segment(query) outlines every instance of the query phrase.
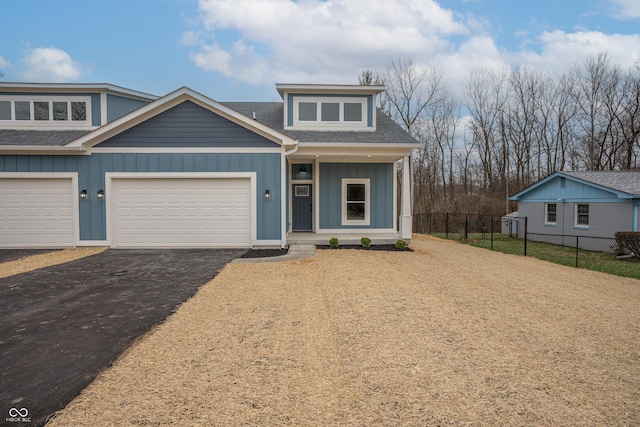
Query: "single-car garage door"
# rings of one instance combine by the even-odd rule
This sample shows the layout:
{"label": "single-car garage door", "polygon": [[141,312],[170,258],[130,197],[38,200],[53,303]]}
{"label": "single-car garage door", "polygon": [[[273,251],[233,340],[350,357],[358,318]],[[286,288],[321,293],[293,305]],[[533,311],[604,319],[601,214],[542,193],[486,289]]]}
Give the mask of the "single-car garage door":
{"label": "single-car garage door", "polygon": [[71,178],[8,178],[0,177],[0,247],[69,247],[75,245],[74,197],[73,182]]}
{"label": "single-car garage door", "polygon": [[112,227],[112,247],[212,247],[249,246],[251,242],[251,187],[249,178],[114,178],[111,185]]}

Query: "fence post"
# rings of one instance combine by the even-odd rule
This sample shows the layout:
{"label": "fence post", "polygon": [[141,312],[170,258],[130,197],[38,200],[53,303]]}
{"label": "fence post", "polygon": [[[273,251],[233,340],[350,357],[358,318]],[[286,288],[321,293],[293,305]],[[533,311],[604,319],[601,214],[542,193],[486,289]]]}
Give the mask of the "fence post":
{"label": "fence post", "polygon": [[494,232],[494,227],[493,216],[490,216],[490,221],[491,243],[490,248],[491,246],[491,250],[493,250]]}
{"label": "fence post", "polygon": [[465,217],[465,222],[464,235],[464,239],[465,243],[468,243],[468,233],[469,225],[468,214],[466,214]]}
{"label": "fence post", "polygon": [[527,242],[528,236],[527,234],[528,230],[528,217],[525,217],[524,220],[524,256],[527,256]]}
{"label": "fence post", "polygon": [[576,236],[576,244],[575,261],[575,267],[578,268],[579,260],[579,236]]}
{"label": "fence post", "polygon": [[445,238],[448,239],[449,237],[449,213],[445,213]]}

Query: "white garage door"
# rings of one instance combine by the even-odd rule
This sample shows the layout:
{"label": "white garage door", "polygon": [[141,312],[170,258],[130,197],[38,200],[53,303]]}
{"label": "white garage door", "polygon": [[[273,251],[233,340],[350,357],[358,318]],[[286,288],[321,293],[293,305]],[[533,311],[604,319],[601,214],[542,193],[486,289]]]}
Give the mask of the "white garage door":
{"label": "white garage door", "polygon": [[251,219],[250,208],[250,180],[241,178],[118,178],[112,180],[111,201],[113,215],[112,245],[118,247],[177,247],[250,246]]}
{"label": "white garage door", "polygon": [[71,178],[0,178],[0,247],[65,247],[74,246],[75,242],[74,231],[74,211],[73,198],[75,194]]}

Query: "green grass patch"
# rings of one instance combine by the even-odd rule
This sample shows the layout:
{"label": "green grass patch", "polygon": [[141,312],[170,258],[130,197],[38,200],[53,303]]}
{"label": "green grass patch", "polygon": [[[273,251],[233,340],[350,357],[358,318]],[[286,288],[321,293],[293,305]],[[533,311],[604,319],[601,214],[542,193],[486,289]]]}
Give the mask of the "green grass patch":
{"label": "green grass patch", "polygon": [[[591,270],[640,280],[640,262],[635,259],[617,259],[614,253],[587,251],[587,250],[578,249],[578,267]],[[527,241],[527,256],[567,266],[576,267],[576,251],[574,247],[561,246],[547,243]],[[493,250],[507,254],[524,255],[524,239],[512,238],[507,234],[494,234]],[[487,233],[483,237],[483,233],[469,233],[469,244],[480,248],[491,249],[491,235]],[[462,242],[464,235],[460,233],[449,233],[448,239]],[[433,234],[437,237],[445,238],[445,234]]]}

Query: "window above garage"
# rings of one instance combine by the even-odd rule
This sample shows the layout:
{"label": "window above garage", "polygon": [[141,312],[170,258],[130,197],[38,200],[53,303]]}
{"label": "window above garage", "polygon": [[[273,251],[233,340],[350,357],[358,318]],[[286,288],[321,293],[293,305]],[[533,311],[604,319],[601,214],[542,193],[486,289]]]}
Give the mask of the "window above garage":
{"label": "window above garage", "polygon": [[376,130],[376,98],[384,90],[384,86],[348,85],[315,85],[293,84],[278,84],[276,86],[285,103],[284,114],[284,126],[286,130],[323,131],[360,131],[371,132]]}
{"label": "window above garage", "polygon": [[316,98],[306,96],[302,97],[294,97],[293,106],[293,126],[296,128],[334,128],[342,130],[346,128],[355,128],[359,129],[367,127],[367,103],[366,98],[360,97],[334,97]]}
{"label": "window above garage", "polygon": [[0,100],[0,128],[10,129],[79,128],[91,126],[91,98],[84,96],[61,97],[23,96],[15,96],[1,95]]}

